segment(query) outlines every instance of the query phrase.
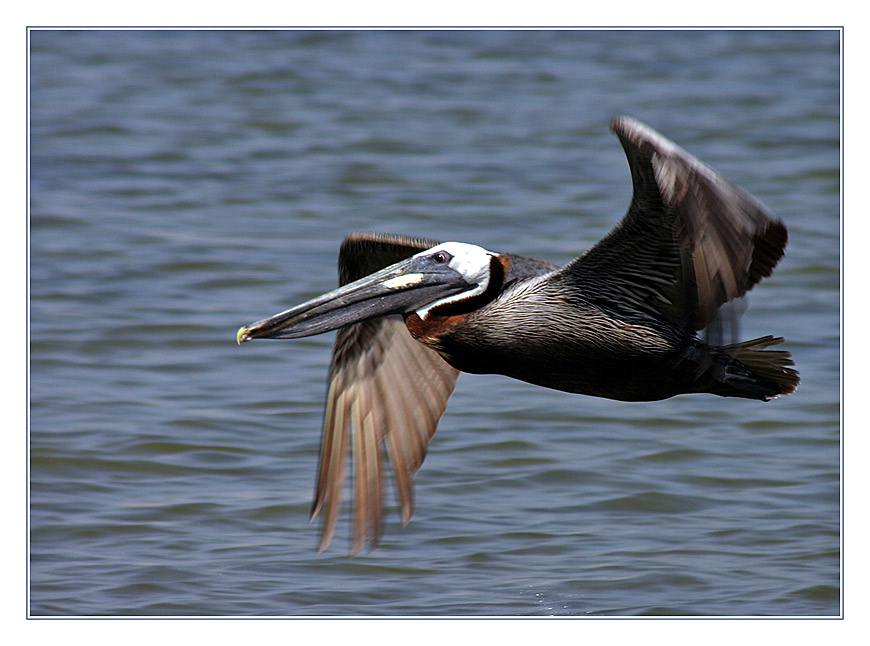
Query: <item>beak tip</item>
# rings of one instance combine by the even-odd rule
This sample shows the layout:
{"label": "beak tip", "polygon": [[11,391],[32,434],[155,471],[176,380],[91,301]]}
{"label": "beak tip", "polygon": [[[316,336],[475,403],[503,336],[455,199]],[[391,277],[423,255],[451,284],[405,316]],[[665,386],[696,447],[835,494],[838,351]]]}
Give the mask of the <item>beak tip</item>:
{"label": "beak tip", "polygon": [[238,346],[245,342],[249,341],[251,338],[248,334],[248,327],[243,325],[238,330],[236,335],[236,339]]}

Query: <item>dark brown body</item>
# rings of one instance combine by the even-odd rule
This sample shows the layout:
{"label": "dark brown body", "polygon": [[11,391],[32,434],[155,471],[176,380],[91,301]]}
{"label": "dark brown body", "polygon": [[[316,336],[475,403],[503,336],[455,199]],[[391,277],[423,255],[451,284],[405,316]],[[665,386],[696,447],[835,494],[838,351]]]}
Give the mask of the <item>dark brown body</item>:
{"label": "dark brown body", "polygon": [[455,369],[474,374],[501,374],[526,382],[558,390],[624,401],[654,401],[686,393],[706,392],[720,395],[764,399],[777,395],[780,389],[774,382],[758,377],[751,386],[722,383],[727,366],[738,371],[742,366],[721,349],[709,345],[655,315],[641,311],[627,312],[593,303],[582,294],[548,278],[557,267],[521,256],[501,255],[496,258],[503,270],[492,273],[504,282],[488,303],[474,302],[472,311],[430,312],[424,321],[415,312],[404,318],[412,337],[438,352]]}

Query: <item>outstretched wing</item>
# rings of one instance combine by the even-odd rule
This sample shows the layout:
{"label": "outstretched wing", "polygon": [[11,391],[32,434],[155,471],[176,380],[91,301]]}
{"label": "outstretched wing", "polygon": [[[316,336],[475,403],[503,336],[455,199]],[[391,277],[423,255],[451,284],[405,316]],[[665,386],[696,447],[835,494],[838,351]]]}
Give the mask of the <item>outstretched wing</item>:
{"label": "outstretched wing", "polygon": [[[351,554],[357,553],[367,544],[376,545],[379,538],[383,504],[383,454],[386,447],[398,492],[403,522],[409,522],[413,508],[412,477],[422,463],[430,440],[459,374],[435,352],[412,338],[400,316],[389,316],[338,329],[329,372],[326,408],[312,519],[323,509],[320,551],[326,549],[333,537],[338,515],[348,453],[352,452],[353,486],[353,536]],[[339,256],[340,285],[344,285],[436,245],[438,241],[357,232],[345,238]]]}
{"label": "outstretched wing", "polygon": [[627,117],[617,117],[610,122],[611,129],[618,135],[628,159],[633,185],[633,198],[626,216],[609,234],[587,252],[562,270],[564,275],[583,285],[584,295],[614,303],[614,295],[628,307],[662,317],[688,331],[698,331],[713,322],[721,305],[743,295],[763,278],[769,275],[783,254],[787,238],[786,227],[759,202],[697,159],[642,123]]}

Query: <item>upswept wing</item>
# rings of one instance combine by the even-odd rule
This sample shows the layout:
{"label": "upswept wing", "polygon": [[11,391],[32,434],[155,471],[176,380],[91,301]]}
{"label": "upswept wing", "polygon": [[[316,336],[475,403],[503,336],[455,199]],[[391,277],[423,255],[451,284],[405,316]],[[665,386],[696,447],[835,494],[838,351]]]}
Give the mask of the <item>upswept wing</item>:
{"label": "upswept wing", "polygon": [[[329,372],[327,399],[312,519],[323,510],[320,551],[325,550],[334,536],[348,457],[352,453],[353,493],[353,535],[351,553],[356,554],[367,544],[375,547],[379,539],[383,505],[383,455],[386,448],[394,477],[404,524],[410,520],[413,508],[412,477],[422,463],[430,440],[459,374],[435,352],[414,340],[400,317],[389,316],[338,329]],[[346,284],[436,245],[438,241],[357,232],[346,238],[342,244],[339,256],[340,285]]]}
{"label": "upswept wing", "polygon": [[621,141],[629,162],[633,186],[633,198],[626,216],[610,233],[583,255],[564,268],[561,274],[582,285],[584,294],[594,300],[600,295],[603,305],[619,300],[637,309],[665,319],[688,331],[698,331],[713,322],[721,305],[743,295],[763,278],[769,275],[783,254],[787,238],[786,227],[758,201],[713,170],[650,128],[628,117],[617,117],[609,124]]}

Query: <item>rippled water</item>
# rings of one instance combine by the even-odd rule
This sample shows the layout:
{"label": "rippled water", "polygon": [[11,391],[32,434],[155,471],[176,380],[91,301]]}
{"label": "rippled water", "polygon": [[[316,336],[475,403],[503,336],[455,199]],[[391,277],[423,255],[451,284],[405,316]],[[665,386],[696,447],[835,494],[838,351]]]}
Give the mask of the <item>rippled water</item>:
{"label": "rippled water", "polygon": [[[839,33],[835,31],[563,32],[32,31],[30,35],[30,614],[37,615],[837,615],[840,610],[839,183]],[[753,290],[740,335],[784,334],[803,377],[797,394],[769,403],[690,395],[656,403],[627,404],[549,391],[499,377],[463,375],[417,479],[415,517],[406,529],[391,508],[381,548],[349,560],[346,517],[330,550],[315,554],[317,527],[308,523],[331,336],[235,346],[236,327],[333,288],[338,242],[350,231],[363,229],[453,239],[565,263],[599,238],[623,215],[631,192],[627,166],[606,121],[621,112],[643,119],[754,193],[786,221],[792,239],[776,274]]]}

